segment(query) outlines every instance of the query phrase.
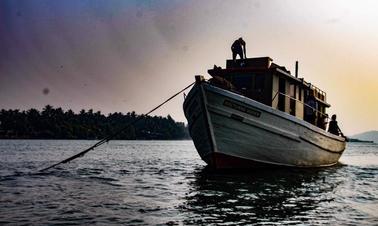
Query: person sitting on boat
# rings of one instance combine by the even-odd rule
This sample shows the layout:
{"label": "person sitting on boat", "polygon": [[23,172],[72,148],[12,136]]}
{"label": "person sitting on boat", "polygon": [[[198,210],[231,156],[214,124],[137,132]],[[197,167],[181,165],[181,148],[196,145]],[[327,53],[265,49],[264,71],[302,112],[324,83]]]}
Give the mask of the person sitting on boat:
{"label": "person sitting on boat", "polygon": [[[242,59],[246,58],[246,44],[244,40],[240,37],[239,39],[235,40],[231,47],[232,52],[233,56],[233,60],[235,61],[238,54],[240,57],[240,59]],[[244,52],[244,56],[243,54]]]}
{"label": "person sitting on boat", "polygon": [[341,131],[341,129],[340,129],[336,120],[336,115],[334,115],[336,114],[332,115],[331,120],[329,123],[328,132],[329,132],[338,136],[340,135],[344,137],[343,133]]}
{"label": "person sitting on boat", "polygon": [[315,125],[316,119],[317,106],[317,102],[315,97],[314,94],[314,90],[311,90],[310,94],[307,99],[305,107],[305,121],[309,122],[310,123]]}

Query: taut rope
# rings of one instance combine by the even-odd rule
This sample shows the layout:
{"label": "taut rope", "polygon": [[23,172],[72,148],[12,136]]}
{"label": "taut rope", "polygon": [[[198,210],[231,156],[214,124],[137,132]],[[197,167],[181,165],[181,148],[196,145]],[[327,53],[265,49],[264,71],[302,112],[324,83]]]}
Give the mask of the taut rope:
{"label": "taut rope", "polygon": [[[142,117],[139,117],[125,126],[111,134],[101,140],[92,146],[64,160],[47,167],[40,170],[38,171],[41,172],[48,170],[57,166],[61,164],[67,163],[75,159],[83,156],[88,152],[111,140],[112,139],[121,132],[129,127],[142,119]],[[184,91],[192,86],[195,82],[194,82],[189,85],[183,89],[176,93],[154,108],[145,114],[143,115],[148,115],[150,114],[165,104]]]}

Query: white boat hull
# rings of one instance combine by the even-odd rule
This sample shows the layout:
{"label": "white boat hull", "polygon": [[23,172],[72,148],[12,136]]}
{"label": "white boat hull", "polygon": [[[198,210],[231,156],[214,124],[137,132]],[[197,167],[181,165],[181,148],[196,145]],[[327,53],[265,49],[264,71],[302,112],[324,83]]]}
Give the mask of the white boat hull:
{"label": "white boat hull", "polygon": [[336,136],[291,115],[237,94],[212,86],[204,81],[195,85],[190,92],[184,102],[184,110],[189,126],[189,131],[198,152],[202,159],[214,168],[238,168],[268,166],[315,167],[329,166],[337,163],[345,148],[345,138]]}

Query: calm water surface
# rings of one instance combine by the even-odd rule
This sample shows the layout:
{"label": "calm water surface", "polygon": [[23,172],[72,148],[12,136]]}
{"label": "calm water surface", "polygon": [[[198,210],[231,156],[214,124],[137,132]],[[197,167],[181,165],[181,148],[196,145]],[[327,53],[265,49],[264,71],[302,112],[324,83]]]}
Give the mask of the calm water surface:
{"label": "calm water surface", "polygon": [[378,145],[349,143],[339,166],[313,170],[284,169],[254,170],[247,172],[210,172],[199,158],[191,141],[113,141],[77,160],[45,173],[29,174],[65,158],[92,145],[96,141],[0,140],[0,224],[25,225],[35,224],[40,225],[67,225],[72,224],[123,225],[200,225],[217,224],[221,225],[248,224],[359,225],[378,225]]}

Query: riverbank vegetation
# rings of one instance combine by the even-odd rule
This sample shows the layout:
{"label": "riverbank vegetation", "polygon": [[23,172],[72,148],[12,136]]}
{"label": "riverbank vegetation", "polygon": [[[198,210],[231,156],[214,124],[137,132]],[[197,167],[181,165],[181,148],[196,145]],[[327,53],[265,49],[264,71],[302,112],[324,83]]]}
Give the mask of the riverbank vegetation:
{"label": "riverbank vegetation", "polygon": [[81,110],[78,114],[70,110],[64,111],[61,107],[55,108],[50,105],[46,105],[42,111],[35,109],[30,109],[26,111],[14,110],[0,110],[0,139],[101,139],[113,133],[136,119],[141,118],[137,123],[131,126],[117,135],[114,139],[129,140],[134,140],[139,139],[143,140],[150,139],[170,140],[185,139],[190,139],[186,125],[181,122],[175,122],[169,114],[167,117],[138,115],[134,112],[130,112],[125,114],[120,112],[111,113],[106,116],[99,111],[87,110]]}

